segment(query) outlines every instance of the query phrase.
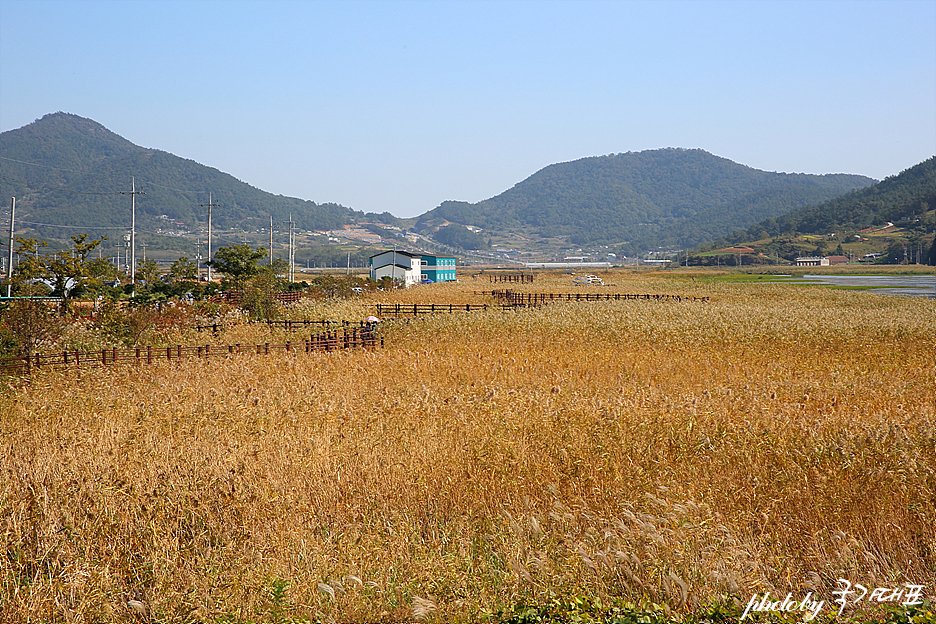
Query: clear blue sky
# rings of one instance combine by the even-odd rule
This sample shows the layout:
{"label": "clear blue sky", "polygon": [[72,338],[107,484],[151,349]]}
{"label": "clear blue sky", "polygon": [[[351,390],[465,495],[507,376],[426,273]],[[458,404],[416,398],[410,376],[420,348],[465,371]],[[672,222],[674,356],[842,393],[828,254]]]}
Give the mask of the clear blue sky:
{"label": "clear blue sky", "polygon": [[0,132],[21,127],[50,112],[63,111],[91,118],[140,146],[160,149],[217,168],[266,191],[405,217],[420,214],[448,199],[478,201],[498,194],[549,164],[590,156],[666,147],[698,148],[765,171],[863,174],[881,180],[936,154],[936,0],[552,1],[374,0],[370,1],[252,0],[0,0]]}

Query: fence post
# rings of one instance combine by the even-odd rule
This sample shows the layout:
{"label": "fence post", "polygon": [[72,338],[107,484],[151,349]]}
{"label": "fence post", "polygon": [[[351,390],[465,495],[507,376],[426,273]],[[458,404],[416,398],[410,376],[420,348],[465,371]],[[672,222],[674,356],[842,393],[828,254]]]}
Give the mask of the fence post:
{"label": "fence post", "polygon": [[152,346],[148,344],[147,349],[147,358],[146,363],[151,365],[152,361]]}

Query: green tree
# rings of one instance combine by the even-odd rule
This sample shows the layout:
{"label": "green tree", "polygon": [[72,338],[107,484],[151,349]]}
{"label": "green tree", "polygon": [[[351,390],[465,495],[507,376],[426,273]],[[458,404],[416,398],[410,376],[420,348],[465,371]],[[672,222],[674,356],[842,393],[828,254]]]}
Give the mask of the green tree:
{"label": "green tree", "polygon": [[183,256],[179,258],[170,266],[169,275],[174,283],[189,281],[197,281],[198,277],[198,269],[196,263]]}
{"label": "green tree", "polygon": [[225,276],[221,286],[241,289],[253,278],[261,274],[263,269],[258,263],[268,254],[264,248],[254,248],[247,244],[221,246],[215,253],[214,258],[207,263]]}
{"label": "green tree", "polygon": [[107,238],[90,239],[87,234],[72,236],[72,247],[50,254],[39,254],[39,249],[48,246],[46,242],[35,239],[17,238],[18,247],[17,251],[21,258],[14,281],[21,284],[30,280],[48,280],[52,289],[52,295],[68,299],[79,296],[83,293],[93,278],[92,274],[93,262],[88,260],[90,253]]}
{"label": "green tree", "polygon": [[137,268],[137,279],[143,281],[149,287],[151,287],[159,282],[160,274],[157,262],[151,260],[147,260],[141,262]]}

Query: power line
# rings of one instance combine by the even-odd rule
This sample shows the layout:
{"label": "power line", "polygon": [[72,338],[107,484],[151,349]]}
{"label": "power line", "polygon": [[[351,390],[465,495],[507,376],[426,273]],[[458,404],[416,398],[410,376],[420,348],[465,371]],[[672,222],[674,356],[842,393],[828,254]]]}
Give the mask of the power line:
{"label": "power line", "polygon": [[57,167],[24,161],[22,161],[6,157],[0,156],[0,160],[6,160],[17,163],[45,168],[78,173],[86,173],[86,172],[78,170]]}
{"label": "power line", "polygon": [[117,193],[113,191],[103,192],[94,192],[74,191],[66,188],[45,186],[43,187],[31,186],[28,181],[19,180],[1,176],[0,179],[13,184],[21,184],[27,187],[31,191],[42,191],[59,192],[86,195],[112,195]]}
{"label": "power line", "polygon": [[[22,164],[44,168],[70,172],[86,174],[93,172],[70,169],[18,160],[6,157],[0,156],[0,160],[5,160]],[[182,193],[202,194],[207,191],[201,190],[181,189],[160,184],[153,182],[146,182],[146,184]],[[110,194],[113,192],[101,193],[95,193],[75,191],[70,191],[56,187],[28,187],[32,190],[50,190],[55,191],[70,192],[78,194],[89,194],[94,195],[98,194],[105,195]],[[0,178],[12,183],[17,183],[29,186],[29,182],[0,176]]]}
{"label": "power line", "polygon": [[[55,227],[71,229],[82,229],[105,230],[127,230],[126,226],[118,227],[120,226],[107,227],[85,226],[66,225],[24,221],[20,220],[19,223],[22,224],[39,226],[50,227]],[[156,233],[155,231],[150,233]]]}

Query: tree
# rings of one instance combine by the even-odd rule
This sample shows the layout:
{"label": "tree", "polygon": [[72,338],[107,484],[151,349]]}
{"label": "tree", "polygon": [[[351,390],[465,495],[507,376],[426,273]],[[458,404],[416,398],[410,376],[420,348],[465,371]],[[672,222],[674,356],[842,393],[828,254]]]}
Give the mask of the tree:
{"label": "tree", "polygon": [[215,252],[214,257],[208,264],[226,276],[226,284],[236,289],[243,288],[252,278],[260,274],[262,269],[258,262],[267,256],[267,251],[262,248],[253,248],[247,244],[235,245],[222,246]]}
{"label": "tree", "polygon": [[83,293],[92,274],[93,263],[87,259],[90,253],[107,238],[89,240],[87,234],[72,236],[72,247],[52,254],[39,254],[39,248],[49,246],[46,242],[35,239],[17,238],[18,247],[17,251],[21,258],[14,281],[21,284],[30,280],[46,280],[52,289],[52,295],[68,299],[79,296]]}
{"label": "tree", "polygon": [[179,258],[170,266],[169,275],[174,283],[189,281],[197,281],[198,277],[198,269],[196,263],[190,260],[185,255]]}
{"label": "tree", "polygon": [[27,358],[34,354],[39,346],[43,343],[55,342],[65,330],[65,324],[62,318],[55,314],[54,310],[43,303],[20,300],[3,307],[0,311],[0,343]]}
{"label": "tree", "polygon": [[158,264],[152,260],[146,260],[141,262],[137,270],[137,277],[145,283],[149,288],[158,282],[160,275]]}

